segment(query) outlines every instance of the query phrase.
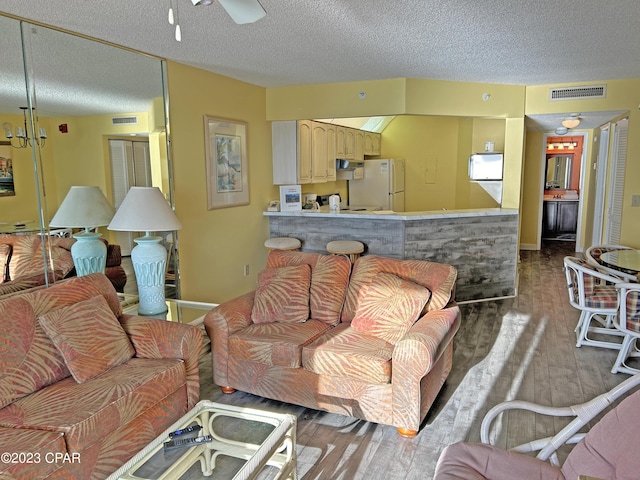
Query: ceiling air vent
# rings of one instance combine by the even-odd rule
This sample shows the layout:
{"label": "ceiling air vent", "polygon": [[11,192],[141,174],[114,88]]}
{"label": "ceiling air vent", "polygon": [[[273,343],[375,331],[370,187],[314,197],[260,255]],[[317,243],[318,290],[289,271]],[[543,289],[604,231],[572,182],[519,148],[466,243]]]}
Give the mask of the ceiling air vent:
{"label": "ceiling air vent", "polygon": [[549,101],[566,100],[571,100],[593,98],[598,98],[603,99],[606,95],[606,85],[593,85],[589,86],[572,87],[554,88],[550,89]]}
{"label": "ceiling air vent", "polygon": [[131,125],[138,124],[138,117],[136,116],[120,116],[118,117],[112,117],[112,125]]}

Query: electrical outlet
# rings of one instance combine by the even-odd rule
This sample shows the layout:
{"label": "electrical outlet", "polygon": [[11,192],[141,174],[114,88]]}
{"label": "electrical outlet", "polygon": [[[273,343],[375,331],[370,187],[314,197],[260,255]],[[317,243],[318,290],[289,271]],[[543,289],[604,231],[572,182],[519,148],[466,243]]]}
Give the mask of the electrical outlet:
{"label": "electrical outlet", "polygon": [[243,268],[243,272],[244,276],[248,276],[249,274],[249,264],[245,264]]}
{"label": "electrical outlet", "polygon": [[633,207],[640,207],[640,195],[632,195],[631,200],[632,200],[631,205]]}

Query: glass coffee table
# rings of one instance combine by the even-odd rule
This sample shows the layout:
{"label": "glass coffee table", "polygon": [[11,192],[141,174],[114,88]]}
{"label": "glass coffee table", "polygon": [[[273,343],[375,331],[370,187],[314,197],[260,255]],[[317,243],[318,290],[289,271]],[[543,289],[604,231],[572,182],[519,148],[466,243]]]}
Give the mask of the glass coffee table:
{"label": "glass coffee table", "polygon": [[[229,405],[203,400],[110,476],[107,480],[176,479],[229,479],[240,480],[257,478],[282,479],[296,479],[296,417],[290,414],[283,414]],[[165,447],[165,442],[177,439],[205,437],[210,435],[210,441],[169,449]],[[170,433],[192,427],[194,431],[170,438]]]}

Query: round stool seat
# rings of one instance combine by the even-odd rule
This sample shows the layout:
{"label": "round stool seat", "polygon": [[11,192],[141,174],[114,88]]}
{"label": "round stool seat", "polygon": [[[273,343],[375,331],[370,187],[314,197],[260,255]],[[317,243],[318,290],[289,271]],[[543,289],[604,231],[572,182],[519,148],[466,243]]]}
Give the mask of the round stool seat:
{"label": "round stool seat", "polygon": [[272,250],[298,250],[301,246],[301,242],[297,238],[285,237],[274,237],[266,240],[264,244],[267,249]]}
{"label": "round stool seat", "polygon": [[348,256],[352,263],[364,252],[364,244],[360,242],[356,241],[346,240],[339,240],[335,241],[332,241],[327,244],[326,247],[327,252],[336,255],[343,255]]}

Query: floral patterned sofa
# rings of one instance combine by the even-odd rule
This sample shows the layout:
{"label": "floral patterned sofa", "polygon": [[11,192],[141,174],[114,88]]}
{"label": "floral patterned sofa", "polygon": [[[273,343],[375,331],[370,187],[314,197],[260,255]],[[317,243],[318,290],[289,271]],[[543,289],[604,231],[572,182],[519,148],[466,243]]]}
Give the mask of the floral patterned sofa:
{"label": "floral patterned sofa", "polygon": [[0,467],[0,479],[103,479],[113,472],[194,405],[199,400],[199,376],[198,363],[203,337],[198,327],[151,318],[123,314],[116,291],[105,275],[99,273],[59,281],[52,287],[33,290],[4,298],[0,302],[0,451],[4,455]]}
{"label": "floral patterned sofa", "polygon": [[[42,241],[41,235],[0,235],[0,297],[46,284],[43,266]],[[51,268],[48,273],[50,283],[76,274],[70,250],[76,240],[72,238],[62,238],[50,236],[51,246],[48,255],[48,260]],[[127,279],[125,270],[121,265],[121,251],[119,245],[108,244],[106,240],[101,239],[107,246],[107,256],[105,273],[118,292],[123,292]]]}
{"label": "floral patterned sofa", "polygon": [[459,327],[461,314],[452,299],[457,272],[453,266],[417,260],[400,260],[370,255],[360,257],[352,268],[346,257],[311,253],[273,250],[269,253],[266,269],[259,273],[257,289],[219,305],[205,316],[205,328],[211,340],[214,381],[226,394],[238,390],[273,399],[397,427],[401,436],[414,437],[451,369],[453,338]]}

